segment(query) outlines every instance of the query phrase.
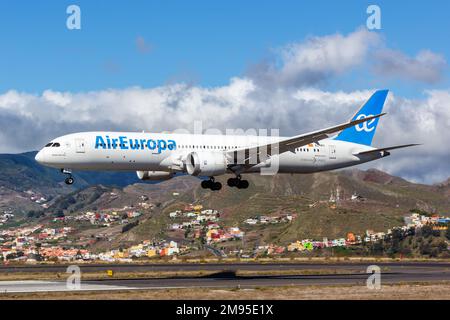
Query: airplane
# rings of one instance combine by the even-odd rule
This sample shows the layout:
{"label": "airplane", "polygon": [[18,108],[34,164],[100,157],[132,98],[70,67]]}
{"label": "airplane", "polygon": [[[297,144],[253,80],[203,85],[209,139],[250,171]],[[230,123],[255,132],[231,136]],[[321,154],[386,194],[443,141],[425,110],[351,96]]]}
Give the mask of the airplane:
{"label": "airplane", "polygon": [[226,174],[234,175],[226,181],[228,186],[246,190],[249,186],[248,180],[241,179],[244,174],[261,173],[275,167],[275,173],[304,174],[337,169],[357,165],[389,156],[391,150],[419,145],[409,144],[378,148],[371,146],[379,119],[383,115],[382,110],[389,90],[377,90],[349,121],[335,126],[291,137],[243,135],[219,135],[131,132],[84,132],[65,135],[54,139],[43,147],[35,157],[36,161],[43,165],[60,169],[67,177],[64,182],[69,185],[75,183],[71,170],[97,170],[136,171],[138,178],[142,180],[168,180],[182,173],[202,178],[201,187],[215,191],[222,189],[222,184],[214,178]]}

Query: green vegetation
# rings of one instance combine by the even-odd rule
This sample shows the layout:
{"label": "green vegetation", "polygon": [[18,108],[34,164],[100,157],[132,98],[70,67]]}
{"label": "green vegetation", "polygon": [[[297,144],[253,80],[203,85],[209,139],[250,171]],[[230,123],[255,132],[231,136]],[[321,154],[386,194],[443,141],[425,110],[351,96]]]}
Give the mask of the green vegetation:
{"label": "green vegetation", "polygon": [[412,228],[407,234],[403,234],[398,230],[393,230],[391,237],[366,246],[368,256],[369,255],[380,255],[392,257],[427,257],[434,258],[439,257],[448,258],[450,257],[450,253],[447,249],[448,245],[446,241],[449,234],[448,228],[446,231],[440,230],[435,230],[430,226],[426,225],[416,231]]}
{"label": "green vegetation", "polygon": [[121,232],[124,233],[130,230],[135,227],[139,224],[139,221],[137,220],[131,223],[129,223],[122,227],[122,228]]}

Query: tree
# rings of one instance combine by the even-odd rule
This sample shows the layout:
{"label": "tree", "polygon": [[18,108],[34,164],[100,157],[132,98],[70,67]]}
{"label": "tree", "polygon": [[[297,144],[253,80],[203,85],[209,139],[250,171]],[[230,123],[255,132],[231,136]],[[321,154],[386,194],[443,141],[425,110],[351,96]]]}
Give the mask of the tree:
{"label": "tree", "polygon": [[422,245],[420,247],[420,251],[421,255],[430,255],[431,253],[431,249],[432,251],[431,245],[427,243],[422,243]]}
{"label": "tree", "polygon": [[398,252],[399,252],[400,248],[400,243],[398,239],[393,239],[391,246],[391,250],[392,254],[394,254]]}
{"label": "tree", "polygon": [[411,255],[412,251],[411,248],[407,247],[403,247],[405,248],[401,248],[400,251],[400,253],[403,255],[407,255],[405,256]]}
{"label": "tree", "polygon": [[437,248],[432,248],[430,253],[430,257],[434,257],[433,258],[438,256],[439,252],[439,249]]}
{"label": "tree", "polygon": [[439,242],[438,246],[439,252],[442,252],[446,250],[447,248],[447,243],[444,241],[440,241],[442,242]]}
{"label": "tree", "polygon": [[63,217],[65,216],[63,211],[62,209],[58,209],[55,214],[56,217]]}
{"label": "tree", "polygon": [[379,255],[383,254],[384,248],[383,249],[383,245],[380,241],[376,241],[378,242],[373,243],[370,248],[370,253],[375,255]]}
{"label": "tree", "polygon": [[432,227],[428,225],[425,225],[421,228],[422,236],[426,238],[430,237],[433,233]]}
{"label": "tree", "polygon": [[26,214],[27,218],[33,218],[35,215],[35,211],[34,210],[30,210],[27,214],[27,216]]}
{"label": "tree", "polygon": [[450,223],[447,223],[446,237],[449,241],[450,239]]}
{"label": "tree", "polygon": [[399,229],[394,229],[392,232],[392,238],[395,242],[396,239],[398,241],[403,239],[403,236],[402,231],[398,230]]}
{"label": "tree", "polygon": [[432,230],[432,236],[435,237],[440,237],[441,233],[441,231],[439,230]]}

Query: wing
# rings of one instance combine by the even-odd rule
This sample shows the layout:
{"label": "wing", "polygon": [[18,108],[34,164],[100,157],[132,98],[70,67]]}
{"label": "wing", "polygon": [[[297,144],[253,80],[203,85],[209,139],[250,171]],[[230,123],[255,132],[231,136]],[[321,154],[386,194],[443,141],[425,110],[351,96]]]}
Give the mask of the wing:
{"label": "wing", "polygon": [[231,150],[226,153],[229,158],[234,159],[233,163],[238,164],[255,165],[265,160],[272,155],[279,154],[289,151],[293,151],[297,148],[322,140],[329,137],[329,135],[364,122],[381,117],[387,113],[382,113],[380,114],[360,119],[351,121],[324,129],[300,135],[295,136],[270,143],[241,149]]}

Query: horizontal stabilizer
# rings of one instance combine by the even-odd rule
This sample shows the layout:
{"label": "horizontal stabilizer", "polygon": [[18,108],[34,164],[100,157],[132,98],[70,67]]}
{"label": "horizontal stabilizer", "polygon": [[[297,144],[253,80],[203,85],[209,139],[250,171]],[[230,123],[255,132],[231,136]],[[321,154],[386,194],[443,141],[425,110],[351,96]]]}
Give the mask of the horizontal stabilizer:
{"label": "horizontal stabilizer", "polygon": [[386,151],[403,148],[421,145],[419,144],[409,144],[405,145],[401,145],[389,147],[382,148],[365,151],[356,153],[353,155],[359,155],[375,153],[380,152]]}

